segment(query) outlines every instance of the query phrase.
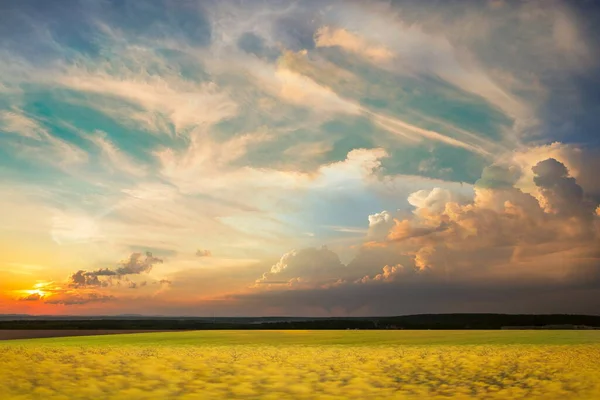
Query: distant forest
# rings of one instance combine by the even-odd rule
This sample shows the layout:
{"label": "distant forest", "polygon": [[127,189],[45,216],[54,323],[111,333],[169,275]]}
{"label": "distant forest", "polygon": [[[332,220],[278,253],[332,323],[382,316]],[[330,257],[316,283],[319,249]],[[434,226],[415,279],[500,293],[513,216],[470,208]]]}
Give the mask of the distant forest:
{"label": "distant forest", "polygon": [[292,329],[307,330],[379,329],[446,330],[462,330],[466,329],[479,330],[514,329],[589,329],[600,328],[600,316],[572,315],[524,315],[488,314],[426,314],[420,315],[389,317],[327,318],[298,318],[276,317],[220,318],[126,316],[116,317],[39,317],[23,315],[0,315],[0,329],[42,329],[47,330],[76,329],[171,330],[221,330],[225,329],[248,330],[263,330],[267,329],[280,330]]}

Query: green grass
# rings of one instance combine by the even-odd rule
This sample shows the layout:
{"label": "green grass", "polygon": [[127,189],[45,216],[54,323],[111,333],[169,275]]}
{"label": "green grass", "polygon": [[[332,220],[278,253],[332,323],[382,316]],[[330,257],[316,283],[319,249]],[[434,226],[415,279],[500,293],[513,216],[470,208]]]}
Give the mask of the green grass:
{"label": "green grass", "polygon": [[510,331],[387,331],[306,331],[289,330],[275,331],[269,330],[263,331],[225,330],[223,331],[194,331],[88,336],[15,340],[0,342],[0,346],[26,345],[31,346],[46,345],[83,346],[119,346],[123,345],[142,346],[185,346],[272,345],[310,345],[384,346],[397,345],[424,346],[451,345],[555,345],[600,344],[600,331],[552,330]]}

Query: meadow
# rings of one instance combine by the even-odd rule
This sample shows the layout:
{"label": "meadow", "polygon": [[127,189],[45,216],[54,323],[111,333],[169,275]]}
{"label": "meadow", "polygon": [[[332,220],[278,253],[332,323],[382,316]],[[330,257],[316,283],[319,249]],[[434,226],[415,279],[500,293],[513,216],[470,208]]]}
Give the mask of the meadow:
{"label": "meadow", "polygon": [[4,341],[0,343],[0,399],[42,399],[54,400],[82,399],[348,399],[600,399],[600,331],[208,331],[134,334]]}

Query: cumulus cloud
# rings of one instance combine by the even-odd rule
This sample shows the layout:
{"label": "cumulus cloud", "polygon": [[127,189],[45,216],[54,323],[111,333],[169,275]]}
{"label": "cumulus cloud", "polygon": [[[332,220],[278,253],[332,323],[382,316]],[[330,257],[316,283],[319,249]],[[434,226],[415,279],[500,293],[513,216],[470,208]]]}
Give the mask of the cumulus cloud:
{"label": "cumulus cloud", "polygon": [[391,241],[400,241],[411,238],[426,236],[436,232],[440,232],[446,229],[447,225],[443,222],[436,226],[417,226],[410,220],[401,220],[395,219],[393,228],[388,233],[387,239]]}
{"label": "cumulus cloud", "polygon": [[391,213],[387,211],[382,211],[382,212],[374,214],[368,216],[368,221],[369,223],[367,237],[373,240],[380,240],[384,239],[387,235],[390,229],[394,224],[393,217]]}
{"label": "cumulus cloud", "polygon": [[107,280],[101,280],[100,277],[113,277],[111,276],[121,277],[129,275],[135,275],[150,272],[155,264],[163,263],[163,259],[153,256],[151,252],[147,252],[144,259],[141,253],[134,253],[126,260],[121,262],[119,267],[115,269],[110,269],[106,268],[90,271],[80,270],[70,275],[68,279],[68,286],[74,288],[97,287],[106,287],[111,285],[113,281]]}
{"label": "cumulus cloud", "polygon": [[[316,306],[318,302],[309,300],[311,296],[339,307],[354,308],[343,304],[347,300],[359,307],[361,301],[349,301],[360,295],[362,304],[377,304],[389,310],[382,302],[415,296],[427,304],[437,304],[438,309],[446,301],[455,307],[464,307],[462,300],[484,301],[487,297],[510,293],[516,298],[524,299],[528,296],[544,296],[542,287],[549,285],[575,293],[600,280],[598,269],[600,234],[600,222],[596,215],[598,204],[590,207],[589,200],[563,164],[553,159],[546,159],[533,166],[533,175],[545,203],[513,186],[523,172],[518,169],[496,165],[487,169],[478,183],[472,200],[439,190],[418,191],[408,196],[415,209],[412,215],[404,219],[394,218],[388,211],[369,216],[370,232],[366,238],[367,242],[352,261],[346,265],[341,264],[336,254],[325,248],[288,252],[256,283],[276,283],[268,296],[284,301],[293,297],[298,304]],[[416,294],[420,291],[438,291],[439,297],[434,300]],[[267,295],[261,291],[240,297],[246,299],[260,299]],[[495,281],[496,292],[488,287],[489,295],[482,289],[489,280]],[[285,294],[290,291],[299,292],[298,296]],[[378,236],[381,241],[374,241],[372,236]]]}
{"label": "cumulus cloud", "polygon": [[538,188],[533,180],[534,175],[532,167],[542,161],[552,158],[563,164],[568,170],[570,176],[575,178],[578,184],[583,188],[585,192],[600,198],[600,180],[598,180],[596,171],[600,169],[600,156],[598,149],[590,148],[584,148],[579,145],[556,142],[548,144],[535,146],[517,150],[511,154],[504,162],[508,164],[513,164],[521,169],[521,174],[516,185],[520,189],[535,196],[538,196]]}
{"label": "cumulus cloud", "polygon": [[368,276],[364,277],[360,280],[356,282],[365,283],[372,281],[392,281],[394,277],[402,267],[401,265],[393,266],[389,266],[387,265],[383,267],[383,272],[374,276],[372,279]]}
{"label": "cumulus cloud", "polygon": [[278,262],[271,267],[270,271],[267,272],[255,282],[261,284],[272,284],[286,282],[291,285],[304,283],[311,284],[323,283],[329,280],[337,280],[339,276],[343,274],[345,267],[341,262],[338,255],[324,246],[320,248],[307,248],[300,250],[293,250],[283,255]]}
{"label": "cumulus cloud", "polygon": [[587,205],[584,201],[584,194],[583,189],[579,186],[574,178],[569,176],[569,172],[565,165],[555,159],[551,158],[536,164],[532,169],[535,175],[534,181],[540,190],[544,203],[545,211],[550,212],[564,216],[571,216],[578,214],[589,215],[591,204]]}
{"label": "cumulus cloud", "polygon": [[100,275],[104,275],[103,271],[94,271],[88,272],[84,270],[78,270],[78,271],[70,275],[68,279],[68,286],[76,288],[93,287],[107,286],[110,284],[106,281],[101,281],[98,277],[97,273],[100,272]]}
{"label": "cumulus cloud", "polygon": [[435,251],[435,247],[422,247],[414,253],[414,260],[415,268],[419,270],[424,270],[429,267],[430,263],[429,261],[433,255]]}
{"label": "cumulus cloud", "polygon": [[488,273],[505,275],[534,274],[545,276],[564,277],[566,271],[557,259],[549,262],[545,257],[548,252],[564,254],[564,257],[574,257],[569,252],[576,248],[580,256],[572,259],[569,268],[577,268],[579,257],[592,254],[599,240],[593,217],[596,205],[586,198],[582,189],[563,164],[554,159],[547,159],[533,166],[534,181],[540,191],[541,200],[514,187],[519,178],[517,171],[499,166],[488,168],[475,186],[475,196],[472,202],[461,204],[453,200],[449,194],[438,191],[420,191],[409,195],[409,202],[416,207],[413,217],[401,220],[396,219],[387,236],[387,246],[394,242],[407,254],[412,254],[414,264],[418,269],[428,268],[441,273],[460,273],[469,278]]}
{"label": "cumulus cloud", "polygon": [[408,200],[409,204],[413,206],[417,209],[427,209],[433,212],[442,212],[448,202],[462,202],[466,200],[454,192],[440,188],[435,188],[431,190],[420,190],[409,195]]}
{"label": "cumulus cloud", "polygon": [[365,284],[397,282],[401,280],[407,281],[419,274],[423,275],[428,272],[417,266],[405,266],[401,264],[397,264],[395,265],[385,265],[381,270],[381,272],[373,276],[366,275],[362,278],[354,281],[353,284]]}
{"label": "cumulus cloud", "polygon": [[147,252],[143,259],[141,253],[132,253],[129,259],[121,263],[121,266],[115,270],[116,275],[123,275],[138,274],[150,272],[155,264],[163,263],[163,260],[157,257],[154,257],[151,252]]}

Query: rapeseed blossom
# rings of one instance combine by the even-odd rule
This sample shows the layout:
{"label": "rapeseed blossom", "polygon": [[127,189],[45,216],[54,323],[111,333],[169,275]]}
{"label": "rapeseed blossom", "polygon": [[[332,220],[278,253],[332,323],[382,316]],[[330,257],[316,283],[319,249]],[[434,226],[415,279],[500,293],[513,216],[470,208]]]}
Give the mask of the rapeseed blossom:
{"label": "rapeseed blossom", "polygon": [[524,345],[422,346],[248,346],[240,345],[218,346],[180,346],[148,347],[142,346],[64,347],[46,344],[37,346],[0,346],[0,378],[1,398],[8,400],[42,399],[47,400],[108,399],[179,399],[186,400],[219,399],[489,399],[600,399],[600,347],[595,345],[549,346]]}

